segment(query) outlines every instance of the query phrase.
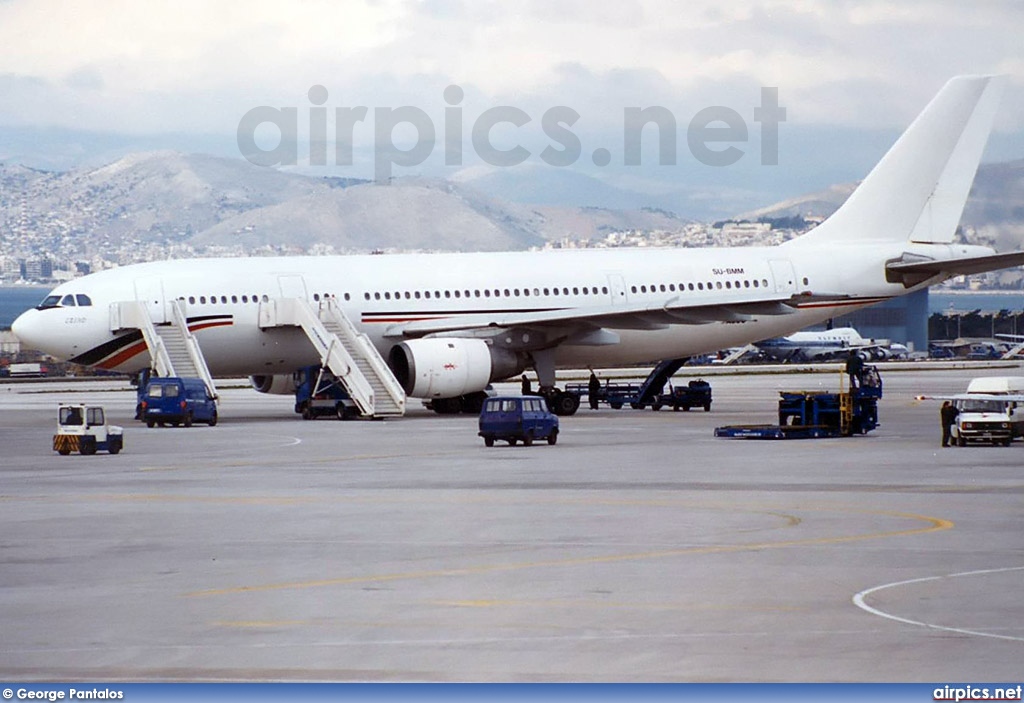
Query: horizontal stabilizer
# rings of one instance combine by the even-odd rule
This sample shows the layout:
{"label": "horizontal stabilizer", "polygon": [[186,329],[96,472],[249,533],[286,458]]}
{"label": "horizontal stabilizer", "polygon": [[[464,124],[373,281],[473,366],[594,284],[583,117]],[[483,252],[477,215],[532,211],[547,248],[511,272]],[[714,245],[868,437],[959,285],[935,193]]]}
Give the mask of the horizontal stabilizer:
{"label": "horizontal stabilizer", "polygon": [[933,260],[906,262],[892,262],[886,265],[887,271],[898,275],[928,278],[937,275],[949,276],[975,274],[1007,268],[1024,265],[1024,251],[975,257],[940,260]]}

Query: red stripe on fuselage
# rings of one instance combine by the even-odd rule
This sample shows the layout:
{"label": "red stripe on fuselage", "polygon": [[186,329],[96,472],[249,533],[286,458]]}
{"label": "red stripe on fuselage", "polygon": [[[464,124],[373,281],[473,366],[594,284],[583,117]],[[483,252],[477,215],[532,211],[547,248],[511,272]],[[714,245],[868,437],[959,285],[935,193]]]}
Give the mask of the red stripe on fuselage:
{"label": "red stripe on fuselage", "polygon": [[226,320],[224,321],[214,321],[194,324],[189,326],[189,330],[194,333],[199,330],[223,326],[229,326],[233,325],[233,320]]}
{"label": "red stripe on fuselage", "polygon": [[96,364],[98,368],[110,370],[134,357],[147,349],[145,341],[140,341]]}

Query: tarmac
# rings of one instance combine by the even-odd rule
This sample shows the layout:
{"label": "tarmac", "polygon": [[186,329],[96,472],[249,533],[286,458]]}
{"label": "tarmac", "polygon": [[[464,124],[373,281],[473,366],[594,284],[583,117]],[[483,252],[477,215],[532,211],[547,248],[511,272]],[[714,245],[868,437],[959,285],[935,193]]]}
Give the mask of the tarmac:
{"label": "tarmac", "polygon": [[[779,390],[838,389],[839,373],[714,376],[712,411],[587,410],[562,420],[558,444],[486,448],[476,433],[476,417],[438,417],[412,402],[406,419],[383,421],[300,420],[290,399],[233,387],[223,391],[217,427],[149,428],[132,419],[135,393],[122,381],[0,383],[0,679],[27,681],[182,681],[936,682],[1021,681],[1024,636],[1024,440],[1002,447],[940,448],[937,401],[915,401],[917,395],[962,392],[972,376],[1019,374],[1011,368],[885,371],[880,427],[869,435],[832,439],[767,441],[714,438],[716,425],[774,423]],[[50,449],[60,401],[101,403],[112,421],[125,427],[125,450],[119,455],[59,456]]]}

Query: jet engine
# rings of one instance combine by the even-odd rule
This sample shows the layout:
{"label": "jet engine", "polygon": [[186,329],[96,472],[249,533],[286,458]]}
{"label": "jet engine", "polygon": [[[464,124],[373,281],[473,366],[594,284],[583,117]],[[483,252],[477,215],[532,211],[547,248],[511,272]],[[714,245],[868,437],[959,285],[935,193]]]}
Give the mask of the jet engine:
{"label": "jet engine", "polygon": [[403,342],[392,348],[389,355],[389,365],[408,396],[416,398],[451,398],[481,391],[491,382],[520,373],[525,367],[525,361],[512,351],[494,348],[481,339],[457,338],[428,338]]}
{"label": "jet engine", "polygon": [[261,393],[279,395],[293,395],[296,390],[296,385],[292,374],[285,375],[254,375],[249,377],[250,383],[254,389]]}

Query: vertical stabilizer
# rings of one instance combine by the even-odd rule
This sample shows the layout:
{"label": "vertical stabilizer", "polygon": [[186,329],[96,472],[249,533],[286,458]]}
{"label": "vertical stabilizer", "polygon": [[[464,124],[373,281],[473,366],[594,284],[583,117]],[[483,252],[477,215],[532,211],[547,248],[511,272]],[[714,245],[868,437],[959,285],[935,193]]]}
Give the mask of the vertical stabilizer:
{"label": "vertical stabilizer", "polygon": [[815,230],[791,242],[794,247],[817,242],[869,241],[943,243],[952,242],[992,124],[1002,90],[1002,78],[990,76],[960,76],[950,80],[901,136],[843,205]]}

